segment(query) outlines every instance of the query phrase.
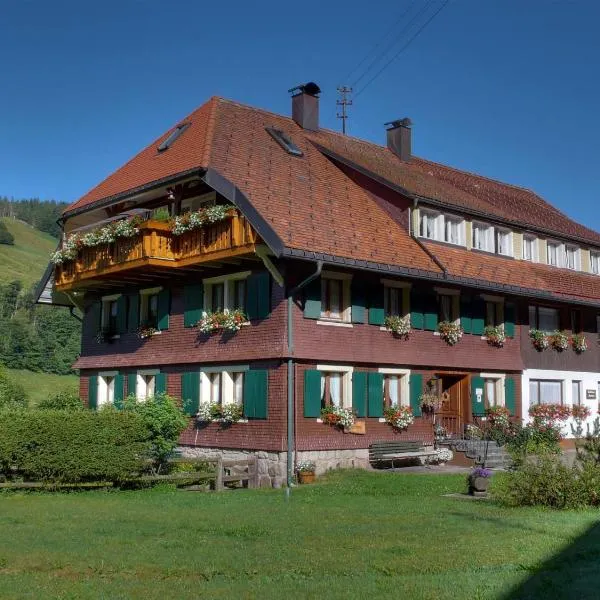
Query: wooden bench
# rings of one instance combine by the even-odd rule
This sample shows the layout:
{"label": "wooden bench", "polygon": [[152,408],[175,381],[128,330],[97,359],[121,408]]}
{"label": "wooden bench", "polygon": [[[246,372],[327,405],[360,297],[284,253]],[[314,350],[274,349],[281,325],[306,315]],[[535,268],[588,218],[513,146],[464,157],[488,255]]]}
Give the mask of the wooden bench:
{"label": "wooden bench", "polygon": [[369,446],[369,459],[371,463],[391,462],[394,468],[394,461],[431,456],[437,453],[433,450],[426,450],[421,441],[384,441],[374,443]]}

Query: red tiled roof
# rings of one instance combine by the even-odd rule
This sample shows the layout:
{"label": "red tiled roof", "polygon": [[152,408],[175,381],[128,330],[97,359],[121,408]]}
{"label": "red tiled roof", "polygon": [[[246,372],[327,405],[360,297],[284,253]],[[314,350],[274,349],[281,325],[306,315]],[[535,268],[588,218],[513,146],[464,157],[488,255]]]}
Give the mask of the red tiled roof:
{"label": "red tiled roof", "polygon": [[[540,225],[566,237],[575,236],[600,245],[600,235],[574,222],[530,191],[417,158],[404,163],[386,148],[326,130],[311,132],[302,129],[292,119],[219,98],[214,97],[180,122],[192,124],[166,152],[158,153],[156,148],[172,131],[167,132],[67,209],[66,213],[92,205],[107,198],[192,169],[212,168],[241,190],[287,248],[331,255],[344,258],[418,269],[441,275],[441,269],[405,229],[390,217],[366,191],[348,177],[318,149],[318,145],[412,194],[440,201],[460,209],[476,211],[524,225]],[[426,247],[446,265],[451,275],[547,291],[565,298],[600,299],[600,278],[594,276],[425,242]],[[304,153],[302,159],[285,153],[265,130],[267,126],[278,128],[287,133]]]}

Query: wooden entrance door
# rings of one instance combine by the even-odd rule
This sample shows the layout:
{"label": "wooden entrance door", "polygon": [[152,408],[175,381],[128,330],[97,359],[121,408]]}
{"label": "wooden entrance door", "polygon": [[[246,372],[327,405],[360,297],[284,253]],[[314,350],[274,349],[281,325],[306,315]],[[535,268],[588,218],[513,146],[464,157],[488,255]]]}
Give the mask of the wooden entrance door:
{"label": "wooden entrance door", "polygon": [[439,384],[439,392],[441,395],[442,403],[437,416],[436,421],[444,427],[449,435],[461,437],[466,423],[470,422],[471,418],[468,377],[464,375],[440,375]]}

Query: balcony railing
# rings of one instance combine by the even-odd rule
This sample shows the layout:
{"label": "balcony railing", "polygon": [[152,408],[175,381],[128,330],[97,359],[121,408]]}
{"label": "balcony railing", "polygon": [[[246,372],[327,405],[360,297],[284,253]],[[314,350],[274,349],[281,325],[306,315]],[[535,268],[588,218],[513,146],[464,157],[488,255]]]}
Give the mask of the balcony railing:
{"label": "balcony railing", "polygon": [[81,283],[89,284],[91,280],[146,266],[168,268],[187,267],[204,262],[221,260],[232,257],[253,253],[260,240],[258,236],[244,217],[232,210],[226,219],[176,236],[172,232],[168,224],[155,221],[147,221],[139,226],[139,234],[129,238],[119,238],[113,243],[92,247],[82,247],[75,259],[56,266],[55,271],[55,284],[57,289],[65,291],[77,287]]}

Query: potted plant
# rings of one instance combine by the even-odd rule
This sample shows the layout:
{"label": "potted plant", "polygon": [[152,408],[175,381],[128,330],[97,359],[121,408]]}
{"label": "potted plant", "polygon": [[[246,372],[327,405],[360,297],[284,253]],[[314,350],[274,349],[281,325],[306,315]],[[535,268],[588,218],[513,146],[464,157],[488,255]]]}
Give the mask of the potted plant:
{"label": "potted plant", "polygon": [[411,331],[410,316],[399,317],[401,316],[386,316],[384,322],[385,329],[386,328],[396,336],[404,339],[408,339]]}
{"label": "potted plant", "polygon": [[438,325],[438,331],[441,337],[448,345],[452,346],[459,342],[462,337],[464,331],[463,331],[462,327],[454,322],[448,321],[441,321]]}
{"label": "potted plant", "polygon": [[299,484],[309,484],[314,482],[315,478],[316,464],[312,461],[303,461],[298,463],[296,467],[296,471],[298,478]]}
{"label": "potted plant", "polygon": [[565,332],[556,330],[552,333],[550,337],[550,343],[555,350],[561,352],[567,349],[569,344],[569,340],[567,335]]}
{"label": "potted plant", "polygon": [[584,334],[574,334],[571,339],[571,343],[574,351],[578,354],[584,353],[587,349],[587,343]]}
{"label": "potted plant", "polygon": [[396,429],[399,430],[405,429],[415,421],[410,407],[400,406],[390,407],[384,409],[384,417],[386,422]]}
{"label": "potted plant", "polygon": [[531,329],[529,332],[529,336],[531,340],[534,348],[540,352],[548,348],[549,344],[548,336],[543,331],[535,329]]}
{"label": "potted plant", "polygon": [[490,479],[492,476],[492,470],[480,467],[475,467],[468,477],[469,494],[474,495],[486,495]]}
{"label": "potted plant", "polygon": [[505,331],[503,326],[486,326],[483,333],[489,345],[500,348],[503,347],[506,339]]}

